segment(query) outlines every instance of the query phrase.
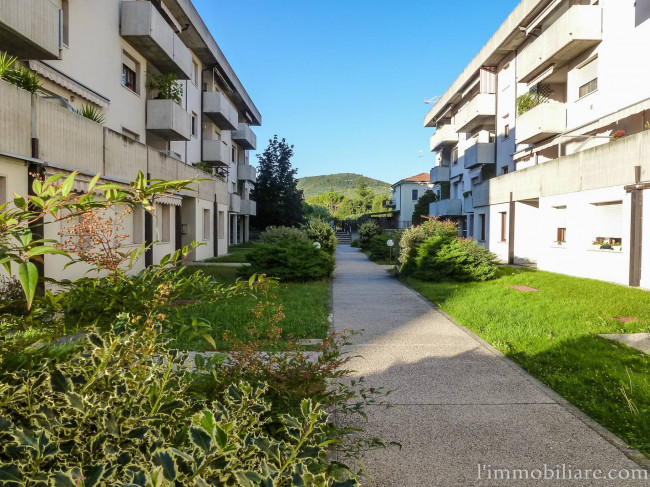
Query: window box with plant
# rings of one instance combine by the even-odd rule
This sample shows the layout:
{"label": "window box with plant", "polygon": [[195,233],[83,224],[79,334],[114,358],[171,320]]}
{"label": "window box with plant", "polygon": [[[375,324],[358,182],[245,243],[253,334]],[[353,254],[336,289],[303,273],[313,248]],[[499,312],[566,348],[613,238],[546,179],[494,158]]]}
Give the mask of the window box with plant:
{"label": "window box with plant", "polygon": [[618,238],[613,238],[597,237],[595,241],[591,243],[594,246],[598,246],[600,250],[610,250],[614,251],[615,250],[622,251],[622,239]]}

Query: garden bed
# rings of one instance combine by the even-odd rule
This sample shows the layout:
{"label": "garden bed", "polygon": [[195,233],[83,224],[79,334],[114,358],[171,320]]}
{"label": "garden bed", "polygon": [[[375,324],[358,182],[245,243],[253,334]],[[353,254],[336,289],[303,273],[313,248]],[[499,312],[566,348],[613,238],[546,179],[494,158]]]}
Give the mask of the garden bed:
{"label": "garden bed", "polygon": [[[622,438],[630,446],[650,457],[650,357],[642,352],[603,338],[597,335],[643,332],[650,331],[650,293],[609,283],[526,269],[500,268],[496,280],[480,283],[426,282],[404,277],[405,282],[450,315],[462,325],[473,331],[601,424]],[[535,293],[521,293],[509,287],[522,285],[538,289]],[[622,323],[614,318],[621,316],[634,316],[638,321]]]}

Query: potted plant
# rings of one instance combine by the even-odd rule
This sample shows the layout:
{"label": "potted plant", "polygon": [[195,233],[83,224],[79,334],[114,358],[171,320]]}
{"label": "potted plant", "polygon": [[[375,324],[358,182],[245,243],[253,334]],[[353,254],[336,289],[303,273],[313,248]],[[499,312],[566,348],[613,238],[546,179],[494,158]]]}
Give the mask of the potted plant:
{"label": "potted plant", "polygon": [[177,82],[175,74],[170,73],[163,75],[150,75],[147,85],[148,91],[158,91],[154,99],[161,99],[172,100],[178,103],[180,103],[183,93],[183,88],[181,84]]}

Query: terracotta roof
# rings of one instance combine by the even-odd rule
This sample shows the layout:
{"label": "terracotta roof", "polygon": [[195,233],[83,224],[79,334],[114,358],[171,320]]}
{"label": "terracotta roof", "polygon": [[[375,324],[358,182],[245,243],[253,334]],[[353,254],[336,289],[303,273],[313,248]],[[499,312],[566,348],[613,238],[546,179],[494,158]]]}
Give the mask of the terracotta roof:
{"label": "terracotta roof", "polygon": [[418,174],[405,179],[404,180],[404,181],[423,182],[430,182],[430,173],[426,172],[425,172]]}

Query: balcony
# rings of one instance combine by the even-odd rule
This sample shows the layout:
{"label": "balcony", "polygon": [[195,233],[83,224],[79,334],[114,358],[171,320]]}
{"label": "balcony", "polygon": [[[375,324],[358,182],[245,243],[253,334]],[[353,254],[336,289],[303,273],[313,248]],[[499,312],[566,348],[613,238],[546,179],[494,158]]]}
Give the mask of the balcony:
{"label": "balcony", "polygon": [[494,125],[496,113],[496,94],[481,93],[476,95],[473,99],[459,110],[454,118],[454,125],[458,133],[470,132],[482,125],[487,124]]}
{"label": "balcony", "polygon": [[227,166],[230,162],[231,156],[228,145],[227,145],[220,140],[203,140],[203,156],[202,160],[219,166]]}
{"label": "balcony", "polygon": [[234,193],[230,193],[232,194],[229,194],[229,211],[235,213],[240,213],[241,211],[242,201],[240,195]]}
{"label": "balcony", "polygon": [[0,9],[0,41],[1,51],[6,51],[9,55],[24,59],[54,60],[59,58],[59,7],[53,2],[49,0],[4,0]]}
{"label": "balcony", "polygon": [[553,65],[558,68],[588,49],[599,43],[602,39],[601,16],[601,6],[595,5],[576,5],[571,8],[545,30],[541,35],[519,54],[517,58],[517,77],[519,82],[529,82]]}
{"label": "balcony", "polygon": [[431,169],[430,174],[430,182],[433,184],[437,184],[443,182],[448,182],[450,177],[450,166],[436,166]]}
{"label": "balcony", "polygon": [[435,133],[431,136],[430,143],[430,149],[432,152],[437,150],[443,147],[447,147],[455,145],[458,141],[458,133],[455,129],[452,124],[446,124],[441,127],[437,129]]}
{"label": "balcony", "polygon": [[476,142],[471,146],[466,149],[464,154],[462,157],[465,169],[470,169],[479,165],[488,164],[494,164],[496,160],[495,143]]}
{"label": "balcony", "polygon": [[222,92],[214,91],[212,92],[203,92],[203,113],[222,130],[229,130],[236,131],[238,127],[238,114],[236,110]]}
{"label": "balcony", "polygon": [[463,198],[463,211],[466,213],[472,212],[474,211],[473,202],[473,197],[471,191],[470,193],[466,195],[464,193]]}
{"label": "balcony", "polygon": [[430,216],[439,217],[462,216],[462,199],[446,199],[437,202],[431,203],[429,210]]}
{"label": "balcony", "polygon": [[121,37],[131,44],[149,63],[162,73],[173,73],[180,79],[190,79],[192,67],[192,57],[190,52],[163,17],[156,9],[151,2],[126,0],[121,3],[121,24],[120,31]]}
{"label": "balcony", "polygon": [[248,124],[243,123],[239,123],[237,130],[232,132],[231,136],[232,140],[236,142],[241,147],[247,150],[256,150],[256,134],[252,130]]}
{"label": "balcony", "polygon": [[474,208],[483,207],[489,205],[489,181],[484,181],[477,184],[472,185],[472,204]]}
{"label": "balcony", "polygon": [[242,199],[241,202],[240,211],[239,213],[243,215],[255,216],[256,214],[256,202],[252,200],[246,199]]}
{"label": "balcony", "polygon": [[256,168],[249,164],[239,164],[237,167],[237,179],[240,181],[245,181],[256,182]]}
{"label": "balcony", "polygon": [[533,144],[549,138],[558,134],[563,133],[566,129],[566,108],[564,103],[543,103],[533,108],[527,112],[519,116],[516,121],[516,128],[515,139],[517,144]]}
{"label": "balcony", "polygon": [[179,104],[172,100],[155,100],[147,100],[146,109],[146,129],[164,139],[170,141],[189,141],[191,137],[191,115],[184,110]]}

